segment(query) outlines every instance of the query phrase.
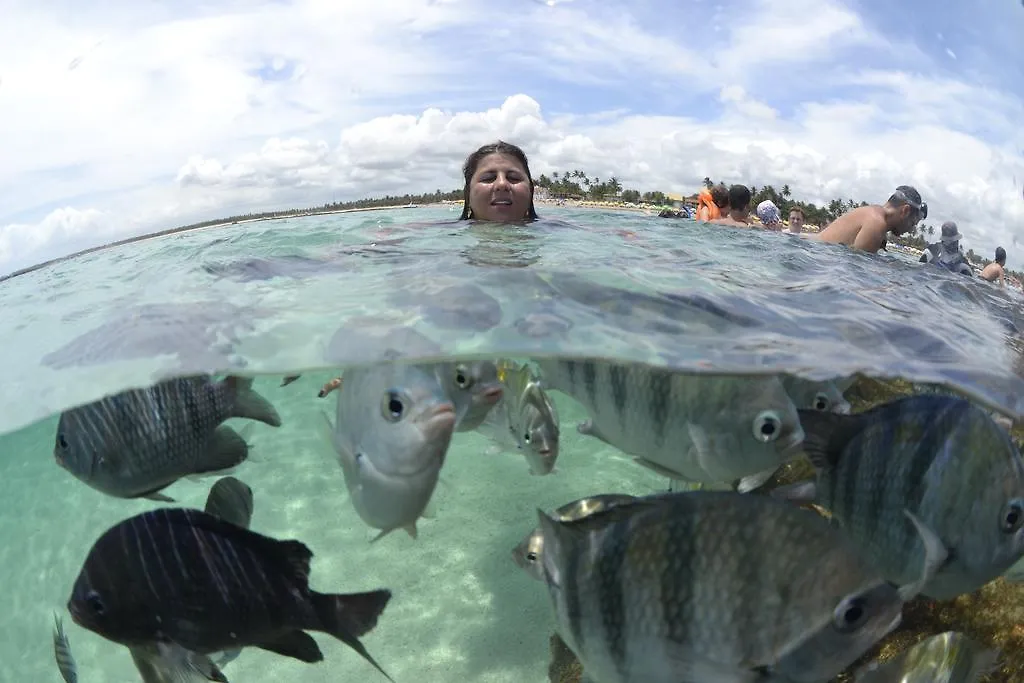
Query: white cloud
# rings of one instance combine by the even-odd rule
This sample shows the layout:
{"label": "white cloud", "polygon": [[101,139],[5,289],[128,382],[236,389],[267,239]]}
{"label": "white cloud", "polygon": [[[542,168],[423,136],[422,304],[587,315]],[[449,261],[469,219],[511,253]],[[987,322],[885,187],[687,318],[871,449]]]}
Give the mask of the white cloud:
{"label": "white cloud", "polygon": [[[501,136],[526,148],[535,174],[573,167],[644,189],[691,190],[705,175],[757,185],[789,185],[797,196],[821,202],[839,196],[882,202],[896,184],[915,183],[929,202],[934,218],[956,218],[972,246],[988,253],[997,242],[1010,246],[1024,221],[1018,178],[1024,181],[1024,130],[1018,126],[1024,95],[1019,83],[968,69],[977,52],[964,36],[948,33],[931,45],[882,35],[886,21],[830,0],[737,0],[728,5],[645,3],[527,3],[498,12],[488,0],[384,0],[378,3],[340,3],[327,0],[240,0],[217,7],[187,4],[177,10],[113,1],[101,11],[19,9],[0,26],[0,201],[0,273],[122,236],[230,213],[459,186],[460,165],[469,150]],[[1004,35],[1011,15],[999,14],[1002,25],[991,35]],[[990,47],[1017,50],[1007,39]]]}

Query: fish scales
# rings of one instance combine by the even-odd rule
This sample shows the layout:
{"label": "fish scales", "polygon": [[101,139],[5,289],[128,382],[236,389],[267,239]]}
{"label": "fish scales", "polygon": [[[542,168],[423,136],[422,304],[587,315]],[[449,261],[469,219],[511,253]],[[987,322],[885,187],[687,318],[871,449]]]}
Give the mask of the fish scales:
{"label": "fish scales", "polygon": [[[851,557],[822,542],[833,534],[826,523],[805,511],[796,511],[802,523],[779,519],[779,508],[751,510],[741,516],[707,509],[703,515],[684,498],[693,494],[673,494],[683,499],[609,521],[604,512],[574,524],[575,547],[564,551],[566,585],[551,592],[570,632],[564,637],[577,653],[586,652],[587,666],[602,672],[614,671],[617,676],[595,680],[625,681],[641,660],[654,654],[651,643],[665,640],[690,652],[700,652],[717,661],[771,663],[796,635],[832,616],[829,601],[837,598],[830,576],[849,569]],[[881,579],[862,566],[860,578],[846,583],[850,590],[865,589]],[[780,548],[805,550],[808,556],[789,556],[765,566],[764,557],[778,555]],[[767,603],[768,615],[756,614],[757,607]],[[576,533],[587,534],[591,541],[582,540]],[[772,628],[766,629],[765,618],[770,619]],[[730,547],[723,551],[723,538]],[[721,499],[726,506],[735,501]]]}
{"label": "fish scales", "polygon": [[922,591],[934,599],[949,599],[974,590],[1003,573],[1024,554],[1024,462],[1005,430],[980,409],[961,398],[928,394],[899,399],[854,416],[829,415],[812,411],[800,411],[808,435],[804,444],[818,468],[816,496],[852,538],[872,556],[889,580],[905,584],[920,568],[926,553],[924,540],[903,512],[907,510],[934,533],[946,548],[948,557]]}

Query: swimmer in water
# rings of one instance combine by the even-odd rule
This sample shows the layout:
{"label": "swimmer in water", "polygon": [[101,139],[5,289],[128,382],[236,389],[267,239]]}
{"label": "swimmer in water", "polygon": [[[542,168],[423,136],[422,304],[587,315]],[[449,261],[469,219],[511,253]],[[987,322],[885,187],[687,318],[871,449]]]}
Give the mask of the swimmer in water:
{"label": "swimmer in water", "polygon": [[765,229],[776,231],[781,231],[782,227],[780,212],[777,206],[770,200],[765,200],[758,204],[756,211],[758,218]]}
{"label": "swimmer in water", "polygon": [[942,224],[939,242],[928,245],[918,260],[923,263],[932,263],[943,267],[952,272],[958,273],[973,278],[973,271],[960,247],[960,242],[963,238],[955,221],[947,221]]}
{"label": "swimmer in water", "polygon": [[799,206],[793,206],[789,212],[789,227],[781,232],[787,234],[801,234],[805,219],[803,211]]}
{"label": "swimmer in water", "polygon": [[739,227],[751,227],[750,216],[750,202],[752,197],[750,189],[746,185],[734,184],[729,189],[728,194],[729,202],[729,212],[718,219],[710,221],[712,224]]}
{"label": "swimmer in water", "polygon": [[720,183],[711,188],[708,192],[711,201],[711,205],[702,205],[698,207],[696,220],[707,222],[721,218],[728,211],[729,197],[728,189],[724,184]]}
{"label": "swimmer in water", "polygon": [[897,188],[884,205],[872,205],[855,208],[836,219],[817,235],[817,239],[826,242],[843,244],[872,253],[880,251],[890,232],[897,236],[911,232],[920,221],[926,219],[928,214],[927,204],[923,202],[918,191],[913,186],[903,185]]}
{"label": "swimmer in water", "polygon": [[1005,270],[1006,254],[1004,248],[1000,246],[995,249],[995,261],[985,266],[979,276],[982,279],[991,282],[999,281],[1000,286],[1005,287]]}
{"label": "swimmer in water", "polygon": [[471,219],[503,223],[516,223],[538,219],[533,200],[534,187],[525,153],[517,146],[501,141],[481,147],[468,156],[463,167],[464,181],[464,207],[459,220]]}

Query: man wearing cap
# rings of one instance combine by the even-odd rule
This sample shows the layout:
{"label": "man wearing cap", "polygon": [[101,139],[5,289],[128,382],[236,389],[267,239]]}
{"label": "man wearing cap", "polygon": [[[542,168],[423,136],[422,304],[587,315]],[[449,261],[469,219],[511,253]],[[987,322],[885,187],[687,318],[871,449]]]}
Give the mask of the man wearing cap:
{"label": "man wearing cap", "polygon": [[979,277],[990,282],[999,281],[1000,286],[1005,287],[1005,275],[1004,271],[1006,259],[1006,254],[1004,249],[1000,245],[995,252],[995,261],[986,265],[980,274]]}
{"label": "man wearing cap", "polygon": [[846,244],[855,248],[874,253],[880,250],[885,242],[889,231],[897,236],[911,232],[918,222],[927,218],[928,212],[927,204],[923,202],[919,193],[914,187],[907,185],[900,185],[884,205],[872,205],[855,208],[836,219],[817,235],[817,239],[825,242]]}
{"label": "man wearing cap", "polygon": [[960,242],[963,238],[956,223],[952,221],[947,221],[941,225],[940,241],[927,246],[919,260],[923,263],[934,263],[954,272],[973,277],[973,272],[966,258],[960,250]]}

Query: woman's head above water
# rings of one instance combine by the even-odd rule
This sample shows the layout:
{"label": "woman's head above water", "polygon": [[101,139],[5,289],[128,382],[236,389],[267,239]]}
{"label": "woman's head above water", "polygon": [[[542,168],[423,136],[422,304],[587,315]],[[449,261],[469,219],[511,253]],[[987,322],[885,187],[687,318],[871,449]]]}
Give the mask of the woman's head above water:
{"label": "woman's head above water", "polygon": [[468,156],[463,167],[465,183],[464,190],[464,207],[460,219],[474,219],[506,223],[523,221],[538,218],[533,201],[533,184],[526,155],[518,146],[501,141],[481,147]]}

